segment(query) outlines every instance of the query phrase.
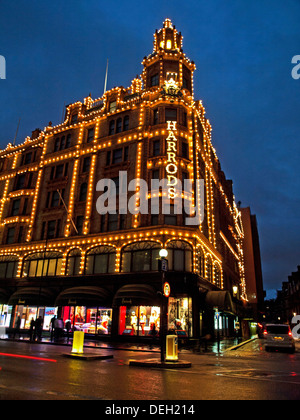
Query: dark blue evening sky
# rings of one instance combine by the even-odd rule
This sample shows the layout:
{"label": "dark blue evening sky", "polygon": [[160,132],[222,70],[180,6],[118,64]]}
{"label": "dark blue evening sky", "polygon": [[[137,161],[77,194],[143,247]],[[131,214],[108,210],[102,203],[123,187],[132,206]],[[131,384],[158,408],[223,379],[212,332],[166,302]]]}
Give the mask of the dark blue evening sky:
{"label": "dark blue evening sky", "polygon": [[299,232],[300,182],[300,123],[299,119],[300,99],[300,81],[291,77],[293,55],[300,55],[300,0],[209,0],[128,1],[78,0],[0,0],[0,55],[5,56],[7,67],[7,80],[0,80],[0,149],[14,139],[19,119],[22,118],[16,143],[20,143],[37,127],[42,129],[51,121],[56,124],[61,122],[64,105],[84,98],[91,92],[93,99],[102,96],[107,57],[109,61],[108,88],[121,85],[128,87],[132,79],[142,71],[141,60],[153,49],[153,32],[161,27],[165,18],[170,18],[184,37],[183,51],[198,65],[195,75],[195,97],[202,100],[213,128],[213,142],[226,177],[233,180],[236,201],[241,201],[243,206],[249,206],[258,219],[264,279],[264,286],[270,299],[300,262]]}

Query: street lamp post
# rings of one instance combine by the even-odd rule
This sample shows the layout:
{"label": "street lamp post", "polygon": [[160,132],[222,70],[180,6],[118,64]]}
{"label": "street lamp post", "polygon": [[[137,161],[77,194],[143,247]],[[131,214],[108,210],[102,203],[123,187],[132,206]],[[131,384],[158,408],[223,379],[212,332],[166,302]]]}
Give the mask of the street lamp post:
{"label": "street lamp post", "polygon": [[167,314],[166,314],[168,306],[168,299],[170,290],[165,291],[165,274],[168,268],[168,261],[166,258],[169,252],[165,249],[161,249],[159,252],[160,260],[159,260],[161,275],[161,301],[160,330],[161,352],[161,363],[165,363],[165,341],[166,337],[167,319]]}

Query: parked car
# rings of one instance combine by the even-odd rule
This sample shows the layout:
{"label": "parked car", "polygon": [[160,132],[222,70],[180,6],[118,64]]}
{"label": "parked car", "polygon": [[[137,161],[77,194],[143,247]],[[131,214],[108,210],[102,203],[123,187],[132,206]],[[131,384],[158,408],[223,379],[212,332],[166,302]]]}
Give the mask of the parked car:
{"label": "parked car", "polygon": [[268,351],[271,349],[287,349],[294,354],[295,350],[295,341],[292,335],[291,329],[290,329],[289,325],[285,324],[266,324],[265,327],[264,334],[266,341],[265,346],[265,350]]}

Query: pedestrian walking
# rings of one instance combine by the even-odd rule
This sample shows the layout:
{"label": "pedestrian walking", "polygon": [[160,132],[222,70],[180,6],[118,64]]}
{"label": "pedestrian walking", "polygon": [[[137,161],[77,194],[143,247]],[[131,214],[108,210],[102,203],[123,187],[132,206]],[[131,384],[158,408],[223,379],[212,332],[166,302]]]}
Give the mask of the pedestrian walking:
{"label": "pedestrian walking", "polygon": [[69,320],[67,320],[65,324],[65,328],[67,333],[67,342],[69,342],[70,335],[71,329],[71,321]]}
{"label": "pedestrian walking", "polygon": [[34,339],[35,325],[35,321],[33,317],[31,319],[30,326],[29,335],[30,341],[31,343]]}
{"label": "pedestrian walking", "polygon": [[51,343],[55,338],[55,329],[56,315],[54,315],[50,322],[50,337]]}
{"label": "pedestrian walking", "polygon": [[14,334],[13,338],[15,339],[17,333],[19,336],[19,340],[20,338],[20,332],[21,320],[20,316],[18,316],[15,326],[14,330]]}
{"label": "pedestrian walking", "polygon": [[36,321],[35,324],[36,335],[39,342],[40,340],[41,342],[42,336],[43,320],[41,316],[39,316]]}

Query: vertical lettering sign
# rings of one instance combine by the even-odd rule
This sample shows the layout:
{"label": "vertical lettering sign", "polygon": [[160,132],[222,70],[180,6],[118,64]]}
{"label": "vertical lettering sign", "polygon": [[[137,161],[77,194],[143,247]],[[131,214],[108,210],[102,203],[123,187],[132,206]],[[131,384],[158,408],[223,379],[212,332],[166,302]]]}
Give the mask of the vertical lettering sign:
{"label": "vertical lettering sign", "polygon": [[178,182],[177,175],[178,171],[177,160],[176,161],[177,153],[177,139],[175,135],[177,121],[167,121],[168,127],[167,125],[168,136],[166,140],[167,150],[167,161],[166,172],[167,176],[168,198],[173,200],[176,196],[176,186]]}

